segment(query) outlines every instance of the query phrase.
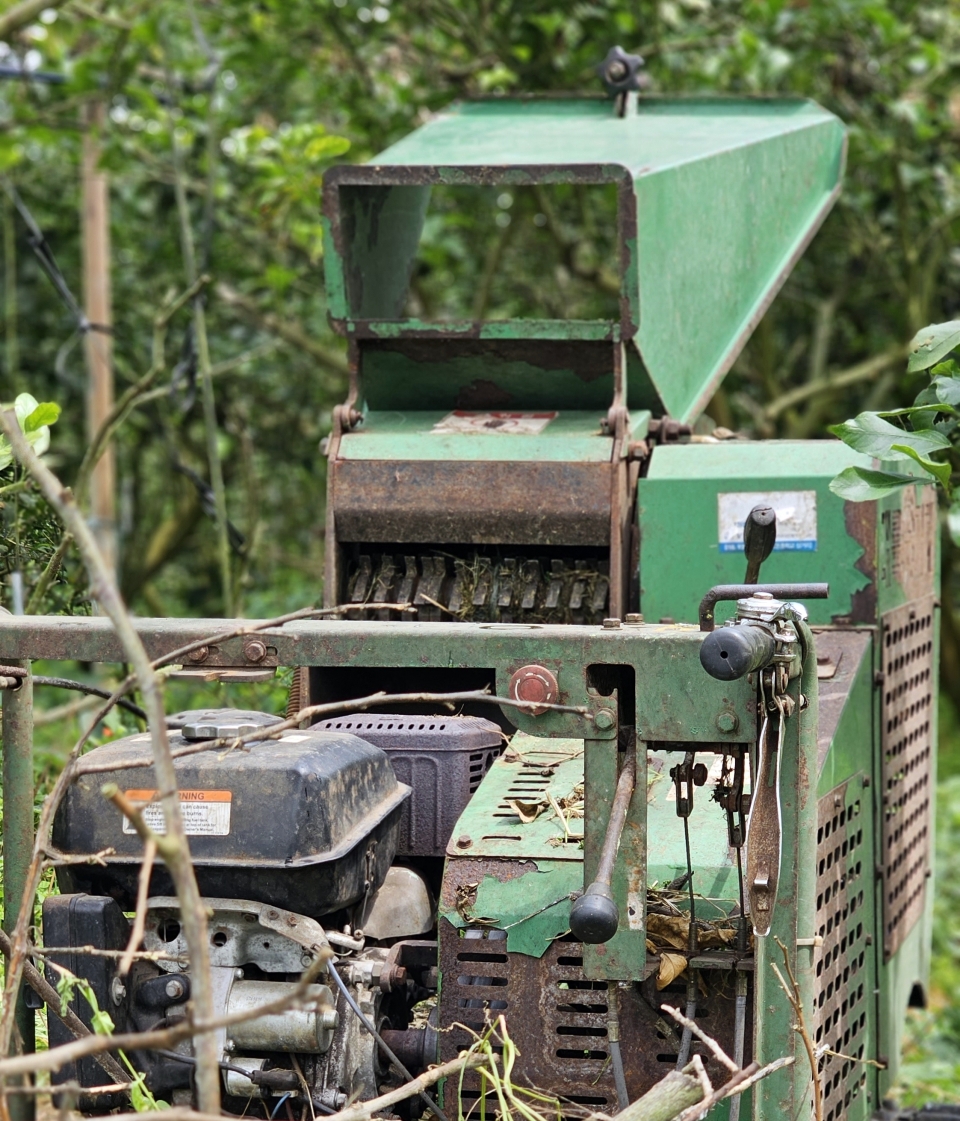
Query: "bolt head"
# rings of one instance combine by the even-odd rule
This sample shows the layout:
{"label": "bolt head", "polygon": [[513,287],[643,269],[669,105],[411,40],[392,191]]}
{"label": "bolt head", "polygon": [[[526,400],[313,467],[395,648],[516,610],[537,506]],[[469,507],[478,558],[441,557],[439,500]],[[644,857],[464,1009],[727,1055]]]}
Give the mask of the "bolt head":
{"label": "bolt head", "polygon": [[456,846],[462,849],[470,847],[472,844],[472,838],[466,835],[460,835],[456,841]]}
{"label": "bolt head", "polygon": [[619,618],[613,617],[603,619],[602,625],[604,629],[619,629],[621,626],[621,622]]}
{"label": "bolt head", "polygon": [[193,663],[201,663],[205,661],[209,655],[209,646],[203,645],[187,653],[187,659]]}
{"label": "bolt head", "polygon": [[177,978],[172,978],[165,984],[165,992],[168,997],[175,1000],[180,998],[183,994],[184,990],[183,982]]}
{"label": "bolt head", "polygon": [[601,730],[609,730],[613,728],[616,722],[614,713],[606,709],[600,709],[594,716],[594,726]]}
{"label": "bolt head", "polygon": [[243,651],[246,659],[253,662],[260,662],[266,657],[267,651],[267,646],[261,639],[250,639],[244,643]]}
{"label": "bolt head", "polygon": [[325,1030],[335,1030],[339,1024],[339,1015],[335,1008],[325,1008],[320,1015],[320,1021],[321,1027]]}
{"label": "bolt head", "polygon": [[627,625],[642,625],[644,622],[644,616],[640,613],[627,613],[624,619],[624,623]]}
{"label": "bolt head", "polygon": [[739,720],[735,713],[724,711],[718,714],[716,721],[716,726],[719,731],[723,733],[731,733],[737,731],[739,724]]}

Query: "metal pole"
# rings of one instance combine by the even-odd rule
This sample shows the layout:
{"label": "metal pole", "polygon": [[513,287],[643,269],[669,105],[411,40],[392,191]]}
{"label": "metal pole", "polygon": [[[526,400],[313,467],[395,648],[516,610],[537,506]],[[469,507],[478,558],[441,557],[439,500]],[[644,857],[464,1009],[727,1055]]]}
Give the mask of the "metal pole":
{"label": "metal pole", "polygon": [[[3,929],[9,934],[13,933],[26,884],[34,843],[33,707],[33,680],[28,672],[19,688],[2,690],[2,730],[3,752],[2,775],[3,801]],[[17,996],[16,1024],[24,1053],[35,1050],[35,1014],[25,1003],[25,989],[22,984]],[[10,1121],[35,1121],[35,1100],[32,1094],[12,1094],[9,1100]],[[14,663],[30,671],[30,661]]]}

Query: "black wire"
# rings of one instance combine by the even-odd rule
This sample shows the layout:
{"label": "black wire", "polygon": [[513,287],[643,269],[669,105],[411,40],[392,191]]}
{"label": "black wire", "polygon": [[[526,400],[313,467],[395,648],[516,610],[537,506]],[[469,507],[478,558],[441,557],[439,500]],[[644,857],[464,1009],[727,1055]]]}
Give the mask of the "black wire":
{"label": "black wire", "polygon": [[[172,1051],[158,1048],[143,1048],[143,1050],[147,1050],[160,1055],[171,1060],[194,1066],[197,1066],[197,1060],[194,1056],[189,1056]],[[220,1069],[234,1072],[242,1075],[250,1080],[251,1071],[225,1061],[219,1061],[218,1065]]]}
{"label": "black wire", "polygon": [[[64,678],[34,675],[32,679],[34,685],[53,687],[71,690],[106,699],[112,698],[113,694],[104,689],[74,680]],[[123,698],[116,700],[117,705],[125,709],[144,721],[148,719],[145,711],[134,703]]]}
{"label": "black wire", "polygon": [[[327,969],[351,1010],[356,1014],[364,1028],[372,1035],[384,1053],[408,1081],[414,1081],[413,1076],[390,1049],[356,1002],[331,961],[327,965]],[[423,1102],[440,1121],[447,1121],[445,1114],[431,1097],[422,1090],[417,1093]]]}

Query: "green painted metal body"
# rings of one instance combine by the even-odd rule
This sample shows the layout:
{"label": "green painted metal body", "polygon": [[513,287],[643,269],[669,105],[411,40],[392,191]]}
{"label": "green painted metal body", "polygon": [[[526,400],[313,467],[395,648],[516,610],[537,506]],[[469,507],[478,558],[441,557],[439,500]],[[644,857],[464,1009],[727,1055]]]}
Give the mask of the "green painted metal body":
{"label": "green painted metal body", "polygon": [[[470,336],[490,340],[633,340],[628,403],[689,419],[704,406],[795,261],[833,203],[842,171],[845,135],[837,119],[809,101],[643,98],[635,110],[619,119],[603,99],[491,100],[455,105],[360,168],[337,168],[326,179],[325,219],[327,223],[326,280],[332,320],[348,335],[373,339]],[[404,299],[432,184],[616,183],[619,193],[621,313],[618,323],[516,320],[493,323],[430,324],[403,318]]]}

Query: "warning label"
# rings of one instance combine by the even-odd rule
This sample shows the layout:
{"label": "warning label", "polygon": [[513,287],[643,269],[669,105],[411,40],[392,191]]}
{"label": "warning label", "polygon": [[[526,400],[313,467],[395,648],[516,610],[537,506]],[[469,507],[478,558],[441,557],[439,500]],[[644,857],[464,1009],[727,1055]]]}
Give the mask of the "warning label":
{"label": "warning label", "polygon": [[449,414],[433,426],[433,433],[482,433],[539,434],[557,416],[557,412],[475,412],[458,410]]}
{"label": "warning label", "polygon": [[[186,834],[190,836],[227,836],[230,832],[232,792],[221,790],[191,791],[182,789],[179,793],[180,807]],[[127,790],[125,795],[140,810],[144,821],[150,829],[159,834],[165,833],[165,826],[161,804],[156,800],[157,790]],[[136,833],[129,819],[123,817],[123,832],[127,834]]]}
{"label": "warning label", "polygon": [[720,553],[744,552],[743,531],[747,516],[756,505],[769,505],[776,511],[777,531],[774,551],[817,551],[817,511],[816,490],[769,492],[731,492],[718,494],[718,540]]}

